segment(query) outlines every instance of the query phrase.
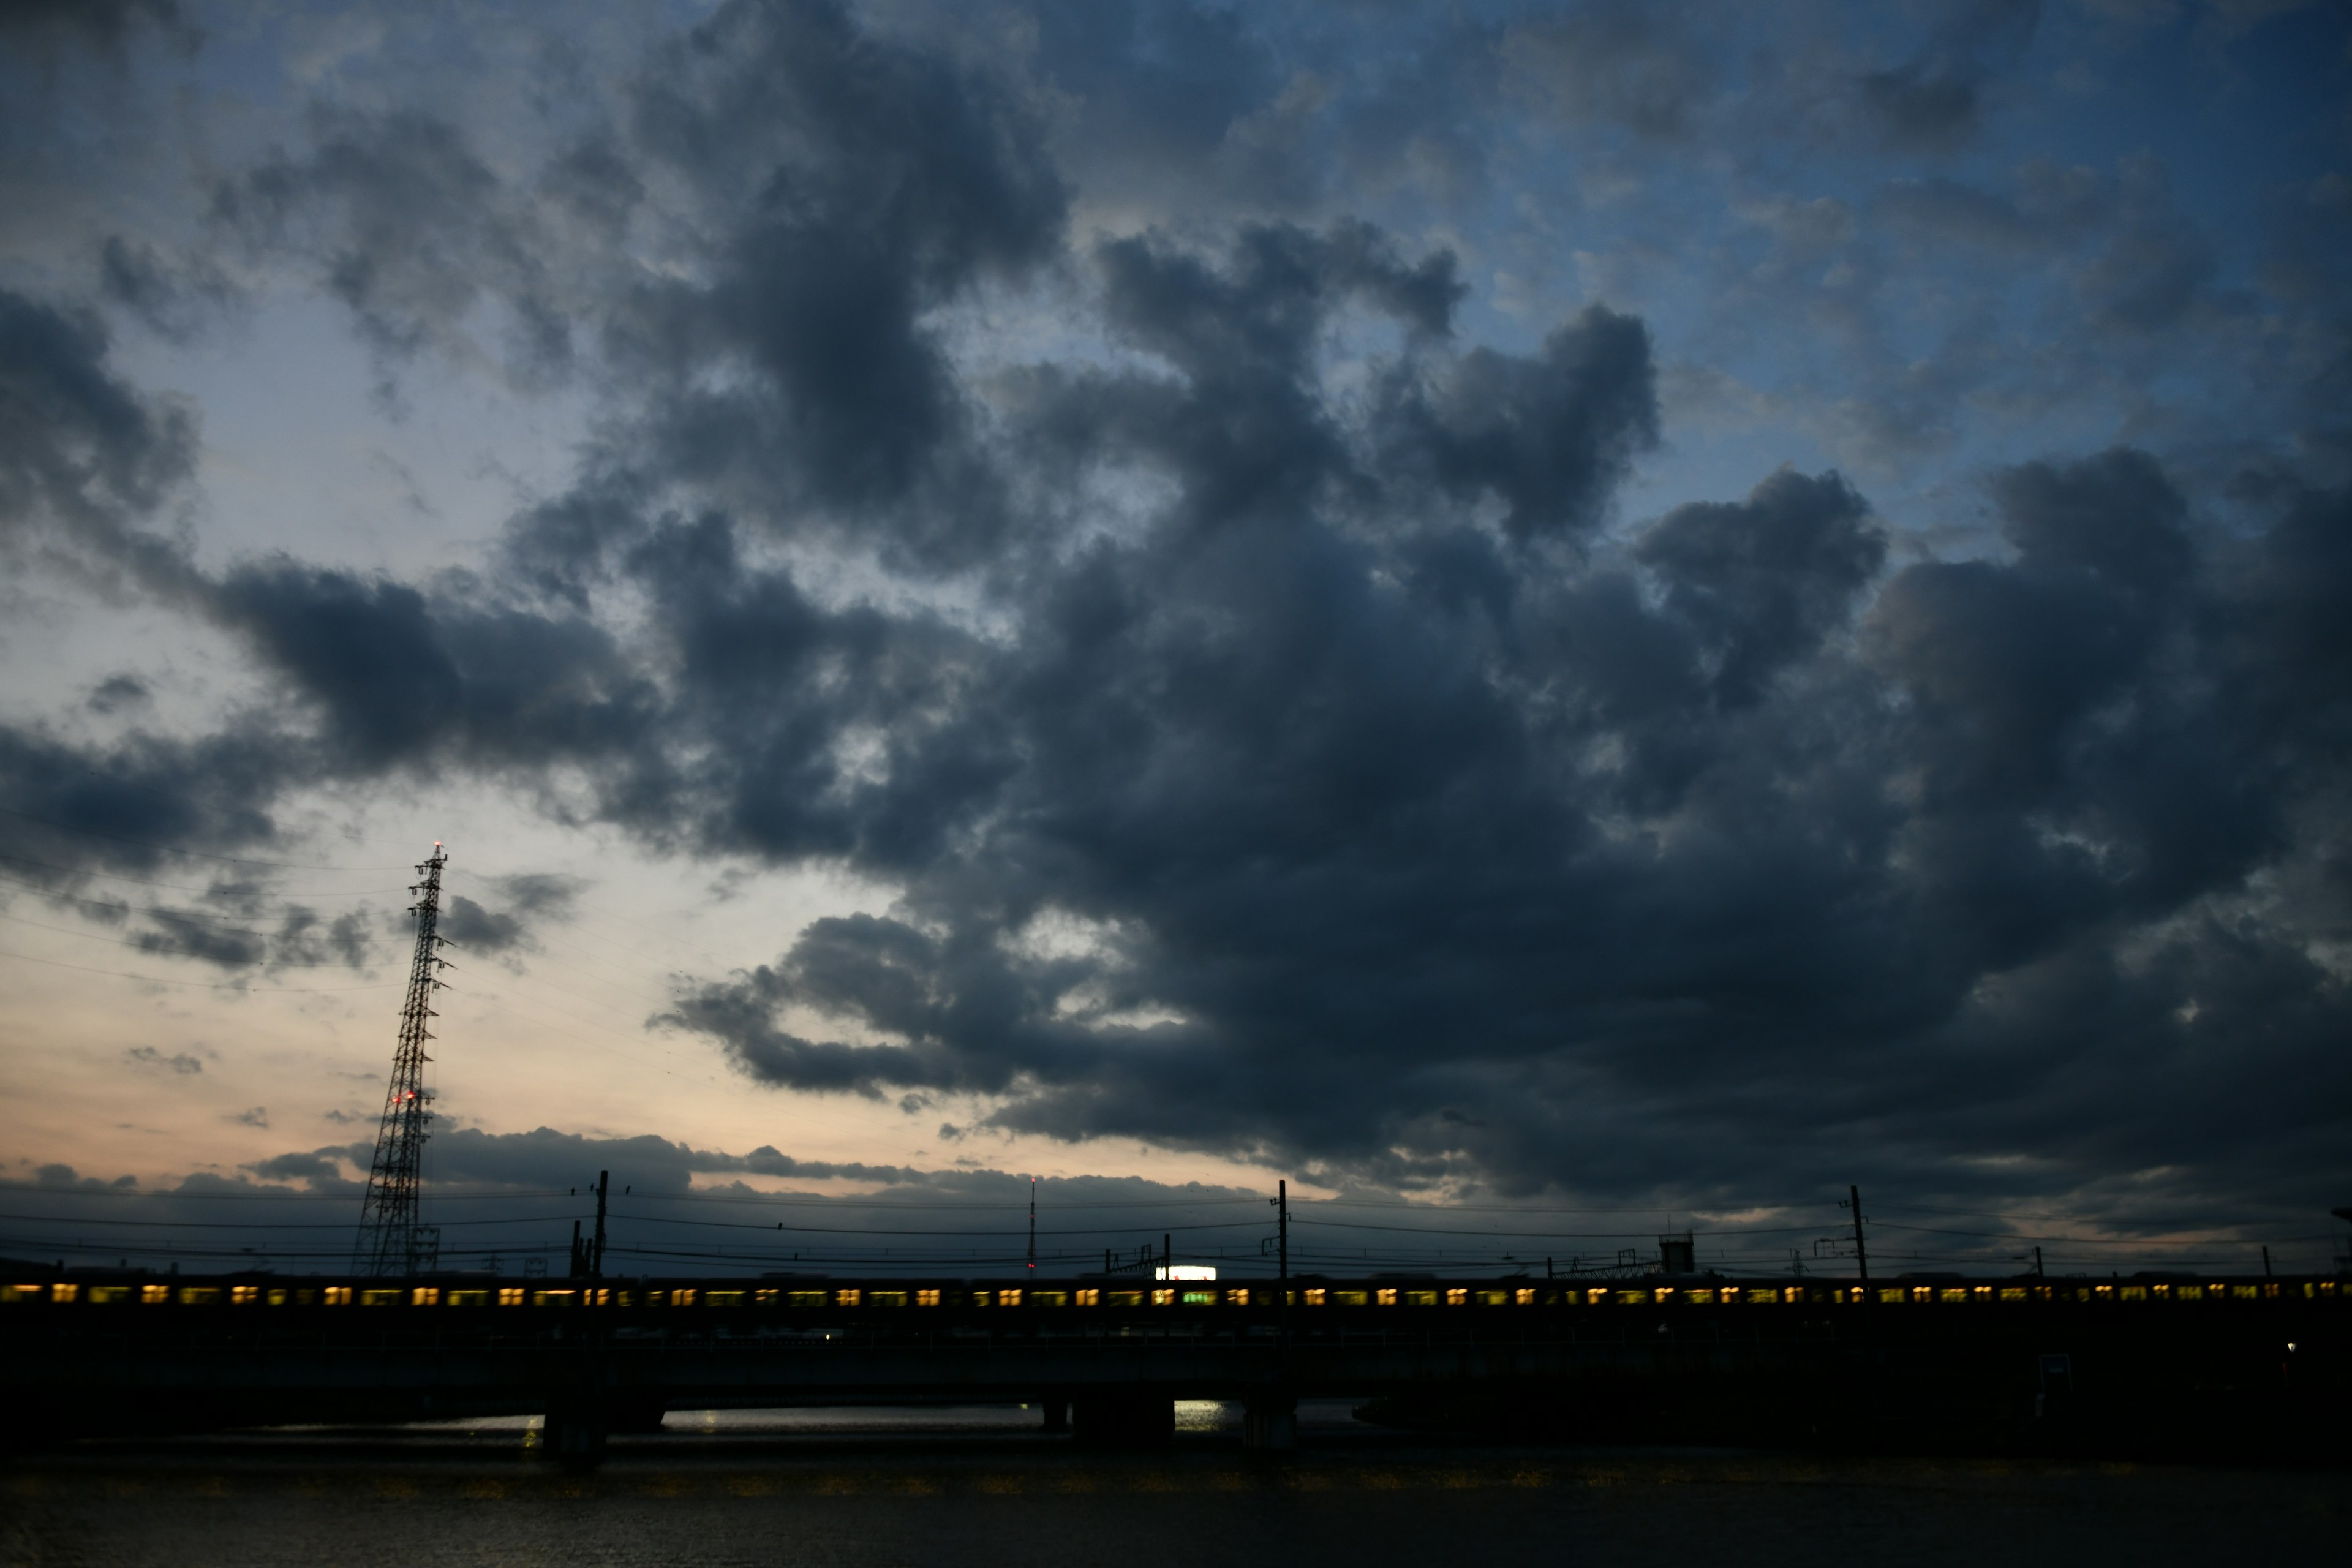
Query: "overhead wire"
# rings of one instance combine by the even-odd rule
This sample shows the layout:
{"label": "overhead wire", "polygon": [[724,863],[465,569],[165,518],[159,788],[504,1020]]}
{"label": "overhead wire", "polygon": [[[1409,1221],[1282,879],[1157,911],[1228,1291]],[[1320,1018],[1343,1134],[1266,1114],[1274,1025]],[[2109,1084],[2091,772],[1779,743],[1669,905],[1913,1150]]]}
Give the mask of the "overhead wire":
{"label": "overhead wire", "polygon": [[259,994],[321,994],[399,988],[399,982],[330,987],[291,987],[251,986],[238,981],[210,983],[178,980],[94,967],[0,950],[0,957],[84,973],[109,975],[152,984],[213,990],[233,990]]}
{"label": "overhead wire", "polygon": [[[202,887],[160,882],[122,873],[85,867],[68,866],[0,851],[0,861],[39,868],[75,877],[92,877],[163,889],[207,895],[218,891],[218,886]],[[380,893],[405,892],[405,886],[344,890],[272,890],[271,896],[280,898],[328,898],[368,896]]]}

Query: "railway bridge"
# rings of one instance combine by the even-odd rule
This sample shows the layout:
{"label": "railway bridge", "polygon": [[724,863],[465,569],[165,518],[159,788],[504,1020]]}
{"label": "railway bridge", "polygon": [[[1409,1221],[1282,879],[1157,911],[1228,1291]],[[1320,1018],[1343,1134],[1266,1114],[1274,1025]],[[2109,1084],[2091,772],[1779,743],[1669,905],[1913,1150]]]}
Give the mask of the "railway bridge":
{"label": "railway bridge", "polygon": [[2011,1444],[2067,1438],[2254,1452],[2341,1444],[2352,1371],[2346,1333],[2352,1283],[2319,1277],[1830,1283],[1664,1277],[1591,1284],[1517,1278],[1451,1282],[1319,1279],[1247,1283],[905,1279],[407,1280],[74,1275],[0,1284],[0,1385],[24,1429],[97,1432],[543,1414],[551,1449],[592,1463],[609,1432],[647,1427],[669,1409],[859,1404],[1024,1402],[1070,1414],[1079,1439],[1134,1443],[1166,1439],[1177,1399],[1240,1401],[1251,1447],[1289,1447],[1300,1397],[1363,1398],[1375,1417],[1627,1440]]}

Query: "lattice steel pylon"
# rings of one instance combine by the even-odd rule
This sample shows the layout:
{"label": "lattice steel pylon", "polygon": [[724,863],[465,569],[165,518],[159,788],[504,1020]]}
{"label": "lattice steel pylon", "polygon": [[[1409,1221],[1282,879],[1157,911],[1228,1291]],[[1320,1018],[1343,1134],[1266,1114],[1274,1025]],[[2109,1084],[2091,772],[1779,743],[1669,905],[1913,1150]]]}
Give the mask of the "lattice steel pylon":
{"label": "lattice steel pylon", "polygon": [[422,1159],[431,1120],[430,1091],[424,1083],[428,1020],[436,1016],[430,1005],[433,992],[446,984],[437,977],[446,962],[438,956],[437,921],[441,873],[448,857],[437,840],[431,859],[416,867],[424,879],[409,889],[419,897],[411,911],[416,918],[416,941],[387,1097],[380,1127],[353,1258],[354,1273],[375,1276],[414,1276],[437,1266],[438,1229],[418,1224]]}

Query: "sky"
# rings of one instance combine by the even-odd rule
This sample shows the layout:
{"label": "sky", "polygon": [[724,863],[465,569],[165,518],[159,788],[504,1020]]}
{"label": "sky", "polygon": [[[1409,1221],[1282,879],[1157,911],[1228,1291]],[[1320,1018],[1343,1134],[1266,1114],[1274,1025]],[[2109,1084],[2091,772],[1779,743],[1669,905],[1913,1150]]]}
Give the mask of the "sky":
{"label": "sky", "polygon": [[2294,0],[1907,0],[1865,5],[816,0],[592,6],[9,0],[0,15],[0,1254],[313,1265],[348,1247],[386,1087],[422,859],[447,845],[427,1204],[451,1258],[516,1259],[562,1238],[598,1169],[627,1189],[642,1267],[1010,1252],[1034,1176],[1054,1266],[1192,1226],[1182,1246],[1255,1268],[1277,1178],[1307,1201],[1302,1260],[1602,1257],[1690,1226],[1705,1263],[1761,1270],[1829,1256],[1857,1184],[1879,1249],[1921,1267],[2011,1268],[2038,1237],[2064,1267],[2326,1265],[2352,1163],[2352,16]]}

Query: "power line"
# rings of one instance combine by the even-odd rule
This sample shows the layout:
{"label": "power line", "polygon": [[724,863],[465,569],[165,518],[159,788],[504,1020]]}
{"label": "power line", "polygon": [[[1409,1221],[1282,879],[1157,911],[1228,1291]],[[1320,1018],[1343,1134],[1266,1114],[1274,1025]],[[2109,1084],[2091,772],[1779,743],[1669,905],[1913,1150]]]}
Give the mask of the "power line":
{"label": "power line", "polygon": [[[751,1197],[691,1192],[644,1194],[635,1200],[747,1205],[760,1206],[849,1206],[880,1208],[902,1207],[913,1210],[981,1210],[1001,1208],[1016,1211],[1023,1207],[1023,1200],[966,1202],[962,1201],[888,1201],[847,1194],[836,1197],[805,1196]],[[1259,1205],[1266,1201],[1261,1197],[1175,1201],[1119,1200],[1116,1201],[1055,1201],[1047,1192],[1053,1211],[1136,1208],[1165,1211],[1215,1206]]]}
{"label": "power line", "polygon": [[240,982],[208,983],[175,980],[72,963],[0,950],[0,958],[7,958],[84,973],[109,975],[153,984],[203,989],[235,990],[255,994],[320,994],[363,991],[396,988],[396,982],[338,987],[269,987],[249,986]]}
{"label": "power line", "polygon": [[[267,1202],[310,1201],[348,1203],[352,1194],[310,1192],[189,1192],[173,1189],[61,1187],[35,1183],[0,1181],[0,1191],[35,1193],[54,1196],[165,1199],[174,1201],[236,1201]],[[435,1202],[567,1197],[578,1195],[567,1189],[446,1191],[436,1188],[431,1195]]]}
{"label": "power line", "polygon": [[[650,1215],[615,1215],[648,1224],[749,1231],[757,1234],[824,1234],[865,1236],[959,1237],[1013,1236],[1026,1234],[1025,1227],[1001,1231],[958,1229],[912,1229],[880,1226],[836,1226],[793,1225],[760,1226],[735,1222],[698,1220]],[[1265,1222],[1254,1220],[1184,1225],[1154,1225],[1151,1228],[1171,1232],[1186,1232],[1259,1226]],[[1128,1233],[1132,1227],[1127,1225],[1038,1230],[1040,1236],[1096,1236]]]}
{"label": "power line", "polygon": [[[217,888],[165,883],[120,873],[80,867],[61,866],[52,862],[0,852],[0,861],[41,868],[71,876],[93,877],[168,890],[202,894],[215,893]],[[276,891],[272,896],[281,898],[341,898],[404,891],[400,886],[351,890]],[[40,887],[40,884],[26,883],[29,887]]]}
{"label": "power line", "polygon": [[[195,958],[206,962],[217,962],[201,954],[156,947],[131,938],[116,937],[106,933],[57,926],[0,912],[0,920],[88,940],[100,941],[161,957]],[[331,966],[341,961],[330,959],[312,959],[272,962],[266,964],[260,957],[247,962],[247,967],[278,969],[321,968]],[[266,943],[269,939],[259,933],[245,932],[258,941]]]}

